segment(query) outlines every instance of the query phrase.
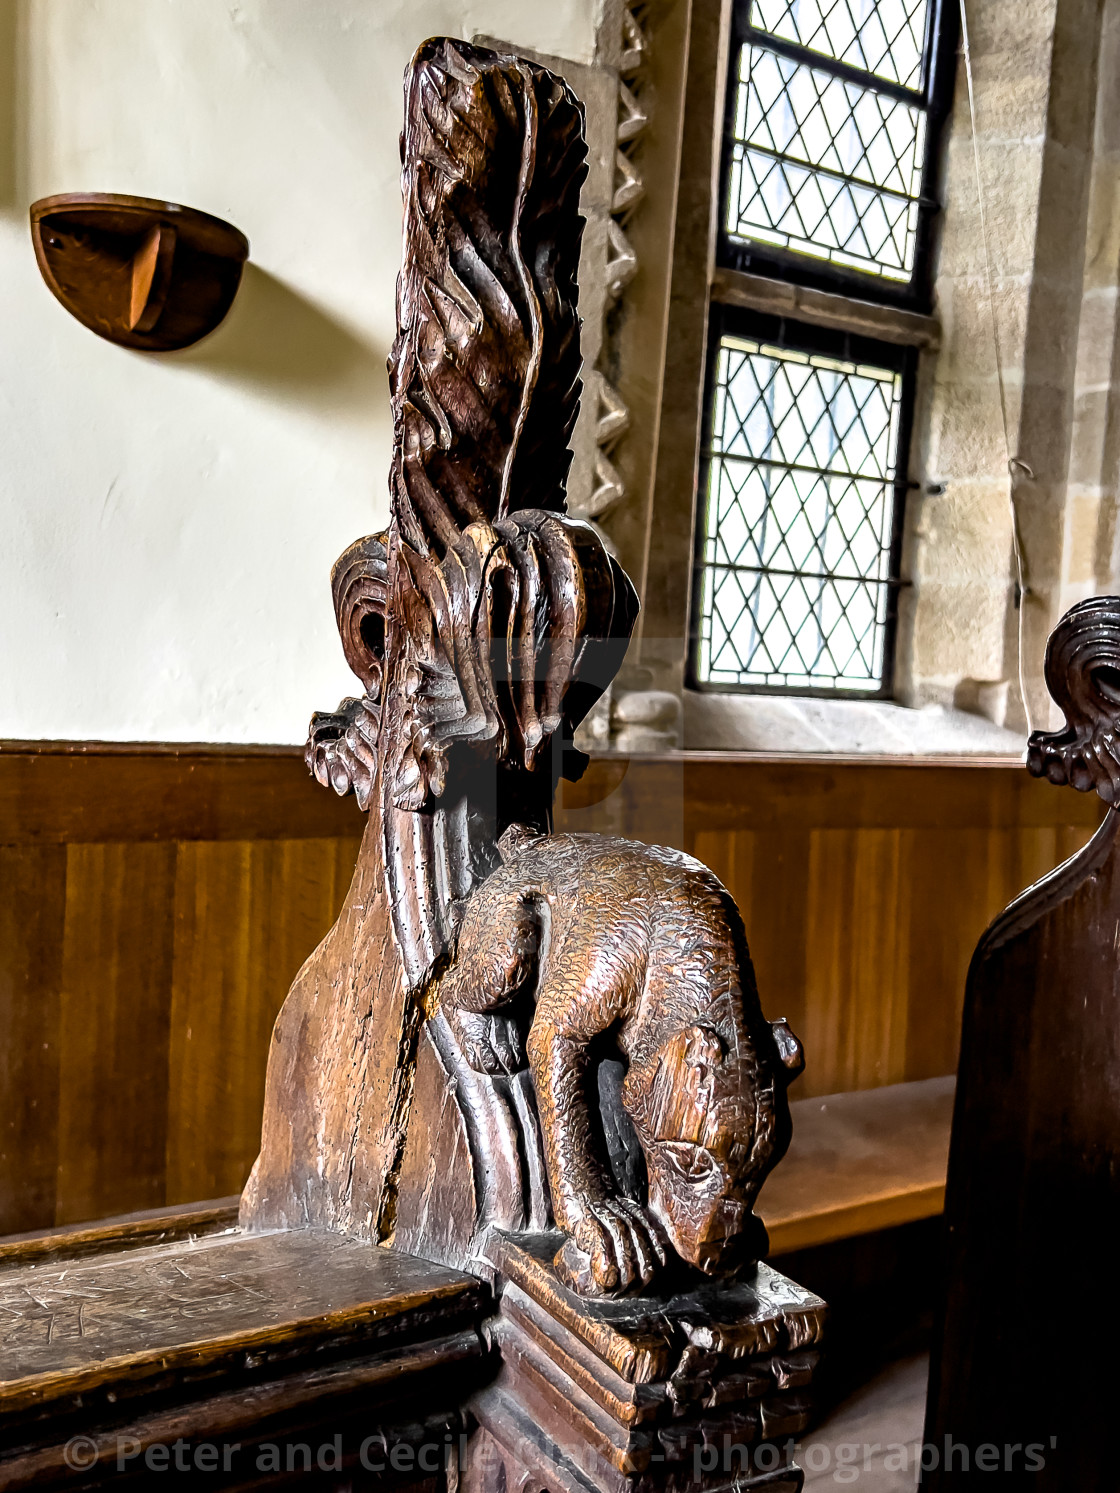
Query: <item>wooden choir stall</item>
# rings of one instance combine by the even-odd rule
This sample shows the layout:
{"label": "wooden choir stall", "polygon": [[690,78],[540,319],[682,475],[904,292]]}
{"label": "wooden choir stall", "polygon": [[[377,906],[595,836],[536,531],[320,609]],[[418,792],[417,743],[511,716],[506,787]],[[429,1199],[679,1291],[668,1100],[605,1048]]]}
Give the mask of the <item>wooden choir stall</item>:
{"label": "wooden choir stall", "polygon": [[946,1195],[942,1297],[932,1359],[925,1441],[929,1457],[921,1486],[933,1490],[999,1485],[1053,1493],[1105,1493],[1118,1485],[1110,1416],[1118,1377],[1111,1355],[1120,1327],[1111,1281],[1120,1229],[1120,838],[1120,598],[1107,596],[1081,602],[1067,613],[1049,638],[1046,683],[1067,722],[1062,731],[1033,733],[1026,762],[1032,775],[1099,795],[1109,810],[1090,844],[1011,903],[979,941],[968,976]]}

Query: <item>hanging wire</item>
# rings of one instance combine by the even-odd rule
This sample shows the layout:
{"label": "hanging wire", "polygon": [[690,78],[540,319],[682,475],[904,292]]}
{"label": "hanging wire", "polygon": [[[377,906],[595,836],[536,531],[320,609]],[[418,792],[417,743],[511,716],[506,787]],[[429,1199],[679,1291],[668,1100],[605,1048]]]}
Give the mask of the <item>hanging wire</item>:
{"label": "hanging wire", "polygon": [[1032,733],[1033,727],[1024,674],[1024,620],[1026,599],[1029,594],[1026,563],[1017,507],[1017,485],[1023,476],[1033,480],[1034,473],[1028,464],[1012,451],[1000,327],[996,310],[990,244],[984,193],[982,184],[977,129],[977,115],[966,6],[966,0],[959,0],[962,32],[962,46],[965,65],[973,158],[983,247],[987,296],[991,323],[1008,478],[1008,494],[1018,591],[1017,644],[1017,677],[1028,733]]}

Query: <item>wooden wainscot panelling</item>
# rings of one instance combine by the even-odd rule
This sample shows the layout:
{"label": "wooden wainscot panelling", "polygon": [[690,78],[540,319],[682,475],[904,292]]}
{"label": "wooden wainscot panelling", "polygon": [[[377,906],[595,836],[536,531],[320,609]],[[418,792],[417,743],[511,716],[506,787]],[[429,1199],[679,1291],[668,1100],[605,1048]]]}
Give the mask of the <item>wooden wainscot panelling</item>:
{"label": "wooden wainscot panelling", "polygon": [[772,758],[693,753],[677,757],[595,760],[580,783],[563,785],[558,827],[609,831],[672,844],[706,861],[732,891],[743,914],[764,1007],[770,1017],[786,1016],[805,1044],[807,1069],[791,1094],[798,1099],[932,1078],[955,1070],[965,973],[983,928],[1013,896],[1079,849],[1101,821],[1096,797],[1058,793],[1014,763],[912,759]]}
{"label": "wooden wainscot panelling", "polygon": [[[313,784],[296,749],[27,746],[0,746],[0,1233],[22,1231],[237,1193],[257,1152],[268,1040],[276,1013],[299,966],[330,927],[347,889],[365,820],[353,804]],[[608,831],[686,849],[713,867],[742,907],[766,1014],[787,1016],[806,1046],[808,1067],[790,1095],[796,1100],[935,1078],[954,1071],[965,971],[982,927],[1013,895],[1081,847],[1100,820],[1097,799],[1054,791],[1015,765],[697,756],[595,760],[580,783],[563,785],[556,827]]]}
{"label": "wooden wainscot panelling", "polygon": [[356,807],[313,784],[297,750],[0,747],[0,1233],[17,1232],[235,1193],[242,1186],[259,1144],[265,1061],[273,1021],[296,970],[332,924],[349,882],[364,822]]}

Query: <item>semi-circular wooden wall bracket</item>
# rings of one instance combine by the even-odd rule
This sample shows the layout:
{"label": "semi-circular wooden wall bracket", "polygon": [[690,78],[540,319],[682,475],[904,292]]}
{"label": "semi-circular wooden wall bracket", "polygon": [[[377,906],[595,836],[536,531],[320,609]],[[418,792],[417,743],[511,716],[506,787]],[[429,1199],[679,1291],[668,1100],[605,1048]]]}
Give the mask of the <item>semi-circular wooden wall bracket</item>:
{"label": "semi-circular wooden wall bracket", "polygon": [[59,302],[88,329],[117,344],[141,350],[164,351],[190,346],[212,331],[225,317],[237,292],[250,244],[244,235],[229,223],[200,211],[169,202],[116,194],[72,193],[40,199],[30,209],[32,240],[42,276]]}

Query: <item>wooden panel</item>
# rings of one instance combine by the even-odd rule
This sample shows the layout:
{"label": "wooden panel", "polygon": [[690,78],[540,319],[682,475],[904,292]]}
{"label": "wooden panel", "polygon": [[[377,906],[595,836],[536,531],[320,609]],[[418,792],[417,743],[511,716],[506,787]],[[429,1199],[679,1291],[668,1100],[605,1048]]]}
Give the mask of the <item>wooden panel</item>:
{"label": "wooden panel", "polygon": [[54,1218],[59,1082],[59,1004],[62,940],[65,911],[66,851],[59,847],[0,848],[0,1233],[34,1228]]}
{"label": "wooden panel", "polygon": [[774,759],[691,754],[686,757],[594,761],[579,784],[562,785],[557,828],[602,830],[675,845],[696,855],[720,874],[742,910],[764,1007],[772,1017],[785,1016],[806,1045],[807,1070],[793,1092],[799,1099],[928,1078],[955,1070],[965,975],[973,948],[987,924],[1015,895],[1086,843],[1101,818],[1096,797],[1058,793],[1014,764],[933,763],[917,759],[875,762],[829,758]]}
{"label": "wooden panel", "polygon": [[939,1214],[943,1206],[955,1080],[943,1077],[856,1093],[843,1093],[793,1103],[794,1139],[785,1161],[766,1179],[758,1206],[770,1235],[772,1256]]}
{"label": "wooden panel", "polygon": [[171,1004],[170,1119],[167,1154],[167,1201],[176,1202],[240,1191],[259,1146],[268,1042],[275,1018],[296,972],[334,920],[349,882],[358,846],[350,841],[306,840],[283,842],[206,842],[180,845],[175,902],[175,965]]}
{"label": "wooden panel", "polygon": [[87,752],[0,750],[0,1233],[13,1233],[239,1191],[258,1148],[264,1071],[272,1022],[296,970],[333,923],[352,872],[364,819],[357,809],[311,783],[298,752],[102,749]]}
{"label": "wooden panel", "polygon": [[[352,870],[364,816],[309,781],[297,751],[111,748],[36,751],[2,748],[0,763],[0,1233],[27,1229],[239,1190],[257,1150],[264,1066],[271,1023],[293,976],[335,917]],[[764,1005],[771,1016],[786,1015],[807,1045],[808,1069],[793,1092],[796,1099],[947,1074],[955,1066],[965,970],[983,926],[1011,897],[1085,842],[1100,818],[1098,802],[1031,780],[1019,765],[697,755],[593,761],[582,782],[561,788],[557,828],[603,830],[687,849],[714,867],[742,907]]]}
{"label": "wooden panel", "polygon": [[811,1062],[810,1079],[814,1092],[834,1092],[901,1082],[905,1077],[909,889],[901,863],[901,830],[825,830],[810,836],[807,922],[805,1018],[801,1037]]}
{"label": "wooden panel", "polygon": [[364,820],[353,799],[343,800],[313,782],[298,748],[170,748],[97,745],[82,749],[47,744],[35,751],[17,745],[0,747],[0,844],[352,837],[360,837]]}
{"label": "wooden panel", "polygon": [[61,997],[56,1222],[61,1224],[163,1203],[167,1119],[166,1098],[173,929],[166,913],[174,896],[175,846],[167,844],[81,844],[68,847]]}
{"label": "wooden panel", "polygon": [[1072,825],[1093,829],[1100,821],[1100,810],[1093,796],[1056,792],[1052,785],[1029,777],[1022,765],[1002,759],[978,763],[972,759],[854,758],[826,755],[778,759],[761,754],[743,757],[725,753],[691,753],[679,756],[596,760],[578,784],[561,784],[558,819],[580,812],[581,829],[596,820],[672,826],[684,808],[688,836],[702,830],[865,828],[1058,828]]}
{"label": "wooden panel", "polygon": [[993,877],[992,865],[1002,847],[1013,838],[1013,832],[960,828],[949,830],[905,830],[909,895],[906,1047],[904,1076],[916,1081],[955,1070],[965,976],[975,943],[989,920],[1016,888],[1006,875]]}

